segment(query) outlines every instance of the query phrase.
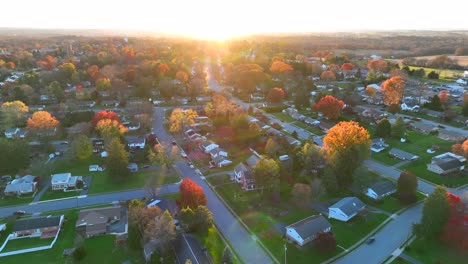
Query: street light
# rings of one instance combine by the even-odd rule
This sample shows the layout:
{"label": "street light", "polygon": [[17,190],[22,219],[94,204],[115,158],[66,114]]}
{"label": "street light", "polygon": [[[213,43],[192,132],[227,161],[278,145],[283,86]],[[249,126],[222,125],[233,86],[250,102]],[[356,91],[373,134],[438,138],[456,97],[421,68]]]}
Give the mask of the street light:
{"label": "street light", "polygon": [[285,257],[284,263],[286,264],[287,262],[287,254],[286,256],[287,250],[287,245],[285,242],[284,247],[284,259]]}

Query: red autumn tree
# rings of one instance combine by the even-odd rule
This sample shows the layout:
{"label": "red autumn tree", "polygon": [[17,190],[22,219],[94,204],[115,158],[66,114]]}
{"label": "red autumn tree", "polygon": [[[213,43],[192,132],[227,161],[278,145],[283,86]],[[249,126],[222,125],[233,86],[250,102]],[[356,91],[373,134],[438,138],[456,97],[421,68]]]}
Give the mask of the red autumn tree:
{"label": "red autumn tree", "polygon": [[203,190],[201,186],[197,185],[195,182],[188,178],[184,178],[179,188],[180,190],[180,199],[179,203],[181,208],[185,208],[190,207],[188,208],[194,209],[201,205],[206,207],[207,201],[207,200]]}
{"label": "red autumn tree", "polygon": [[336,76],[334,72],[330,70],[325,70],[327,71],[322,72],[320,76],[320,79],[326,81],[334,81],[336,80]]}
{"label": "red autumn tree", "polygon": [[339,116],[344,105],[344,102],[332,96],[328,95],[320,99],[320,101],[313,106],[314,110],[318,111],[322,113],[329,119],[337,119]]}
{"label": "red autumn tree", "polygon": [[459,196],[448,193],[448,198],[450,205],[449,219],[442,230],[441,236],[440,238],[443,243],[464,252],[468,251],[468,226],[465,224],[468,220],[468,214],[465,213],[467,205],[463,203]]}
{"label": "red autumn tree", "polygon": [[99,123],[99,121],[106,119],[119,121],[119,117],[118,114],[112,111],[108,111],[104,110],[95,114],[92,120],[91,121],[92,125],[95,126]]}
{"label": "red autumn tree", "polygon": [[398,104],[402,98],[405,87],[405,81],[400,76],[396,76],[389,79],[387,79],[381,86],[382,91],[383,89],[384,95],[384,102],[389,105]]}
{"label": "red autumn tree", "polygon": [[354,69],[354,64],[347,62],[349,63],[346,63],[342,64],[341,69],[343,71],[350,71]]}
{"label": "red autumn tree", "polygon": [[188,74],[186,72],[179,70],[176,74],[176,79],[183,83],[186,83],[188,80]]}
{"label": "red autumn tree", "polygon": [[170,68],[167,64],[163,63],[160,63],[162,64],[159,64],[158,68],[158,72],[161,77],[164,76],[166,72],[170,70]]}
{"label": "red autumn tree", "polygon": [[444,104],[448,102],[450,94],[447,90],[443,90],[439,92],[438,96],[442,104]]}
{"label": "red autumn tree", "polygon": [[268,94],[267,97],[270,102],[274,103],[278,103],[282,101],[285,97],[285,93],[283,89],[281,88],[276,87],[272,89],[271,89]]}
{"label": "red autumn tree", "polygon": [[368,67],[371,71],[376,72],[382,72],[387,68],[388,64],[383,60],[369,60],[368,63]]}
{"label": "red autumn tree", "polygon": [[331,232],[319,232],[316,237],[314,241],[315,245],[319,251],[320,253],[324,254],[332,252],[336,249],[337,244],[335,238]]}
{"label": "red autumn tree", "polygon": [[6,68],[9,69],[15,69],[16,67],[15,63],[10,61],[11,62],[7,62],[5,65]]}

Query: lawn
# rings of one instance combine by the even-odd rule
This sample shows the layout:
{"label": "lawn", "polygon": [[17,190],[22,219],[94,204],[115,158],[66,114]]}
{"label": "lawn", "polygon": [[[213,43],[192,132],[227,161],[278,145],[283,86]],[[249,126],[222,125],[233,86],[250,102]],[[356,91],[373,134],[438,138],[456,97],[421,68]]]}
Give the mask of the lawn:
{"label": "lawn", "polygon": [[16,197],[6,197],[0,198],[0,207],[14,206],[17,205],[23,204],[27,204],[32,202],[33,198],[27,197],[18,197],[14,196]]}
{"label": "lawn", "polygon": [[227,174],[223,175],[219,175],[206,178],[208,179],[206,180],[213,186],[221,185],[222,184],[231,183],[230,176]]}
{"label": "lawn", "polygon": [[2,253],[19,250],[32,248],[36,247],[47,246],[51,244],[54,239],[55,238],[47,238],[43,239],[36,237],[34,238],[25,238],[9,240],[7,244],[3,250],[2,249]]}
{"label": "lawn", "polygon": [[290,123],[290,122],[294,122],[296,120],[294,119],[288,115],[284,113],[280,112],[281,113],[272,113],[273,117],[274,115],[275,117],[283,122]]}
{"label": "lawn", "polygon": [[316,135],[320,136],[325,135],[325,132],[321,129],[316,126],[312,125],[309,125],[304,123],[300,121],[298,121],[293,124],[296,126],[302,128]]}
{"label": "lawn", "polygon": [[466,263],[468,258],[468,253],[464,254],[452,248],[448,247],[437,241],[425,240],[417,239],[406,248],[405,253],[419,260],[423,263],[438,263],[451,264]]}
{"label": "lawn", "polygon": [[398,164],[401,161],[395,158],[390,157],[388,153],[389,148],[386,149],[378,153],[374,152],[371,151],[371,155],[370,156],[372,159],[384,164],[391,166]]}
{"label": "lawn", "polygon": [[89,189],[88,194],[92,194],[108,192],[112,192],[131,189],[143,188],[148,178],[152,176],[157,176],[158,181],[161,185],[174,183],[181,181],[179,175],[174,169],[164,172],[160,169],[155,170],[140,170],[136,172],[131,173],[130,177],[127,181],[120,183],[116,182],[105,172],[104,172],[97,176],[94,176],[91,182]]}
{"label": "lawn", "polygon": [[[227,246],[221,238],[216,229],[212,227],[213,228],[209,228],[206,232],[198,232],[194,234],[197,238],[202,248],[207,248],[209,252],[210,255],[215,263],[222,263],[222,258],[225,250]],[[233,263],[237,263],[234,257],[231,257]]]}
{"label": "lawn", "polygon": [[[238,185],[234,183],[219,186],[215,188],[216,190],[249,227],[278,260],[284,259],[284,246],[285,242],[283,236],[284,228],[279,224],[289,225],[309,216],[318,213],[311,209],[306,209],[302,210],[297,208],[289,202],[274,203],[267,200],[257,191],[246,192],[242,191]],[[336,235],[338,245],[345,247],[349,247],[366,235],[386,219],[387,215],[369,213],[367,220],[361,219],[356,219],[347,223],[331,220],[332,228],[332,232]],[[292,244],[288,244],[287,257],[290,263],[319,263],[343,251],[339,247],[332,253],[325,255],[320,254],[316,249],[312,247],[298,248]],[[288,198],[283,197],[284,201]]]}
{"label": "lawn", "polygon": [[76,263],[95,263],[106,264],[123,263],[126,261],[131,260],[131,263],[146,263],[143,257],[141,250],[136,250],[130,249],[124,245],[120,246],[115,243],[115,235],[104,235],[90,238],[84,240],[84,247],[87,253],[86,257],[81,261]]}
{"label": "lawn", "polygon": [[50,200],[57,199],[72,197],[75,197],[79,195],[80,193],[80,191],[72,191],[68,192],[58,191],[53,191],[52,189],[48,189],[40,199],[40,201]]}

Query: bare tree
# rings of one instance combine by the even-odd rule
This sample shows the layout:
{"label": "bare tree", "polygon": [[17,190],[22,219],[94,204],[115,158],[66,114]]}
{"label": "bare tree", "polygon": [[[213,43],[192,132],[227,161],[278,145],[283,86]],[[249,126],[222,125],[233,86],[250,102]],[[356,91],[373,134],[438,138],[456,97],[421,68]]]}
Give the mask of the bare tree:
{"label": "bare tree", "polygon": [[172,217],[167,210],[162,214],[157,216],[146,226],[145,231],[145,236],[146,240],[156,240],[156,238],[159,242],[160,249],[159,247],[160,252],[164,252],[175,238],[176,236],[175,225],[174,225]]}
{"label": "bare tree", "polygon": [[156,176],[152,175],[146,181],[144,189],[146,189],[145,190],[151,198],[155,198],[158,195],[159,191],[160,184],[158,183],[157,178]]}
{"label": "bare tree", "polygon": [[314,178],[311,183],[310,185],[311,191],[311,197],[312,201],[314,201],[316,200],[326,192],[326,190],[323,184],[321,179],[317,178]]}

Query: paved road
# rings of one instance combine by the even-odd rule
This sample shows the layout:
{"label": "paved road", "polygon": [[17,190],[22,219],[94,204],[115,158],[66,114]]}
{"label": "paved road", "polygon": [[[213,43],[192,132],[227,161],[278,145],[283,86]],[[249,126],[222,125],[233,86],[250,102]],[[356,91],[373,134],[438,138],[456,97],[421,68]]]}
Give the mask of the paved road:
{"label": "paved road", "polygon": [[[111,203],[115,201],[124,200],[139,199],[149,195],[145,189],[138,189],[136,190],[124,191],[120,192],[88,196],[81,198],[73,198],[61,200],[49,201],[36,203],[32,203],[28,205],[24,205],[11,207],[4,207],[0,208],[0,217],[4,217],[10,215],[14,212],[22,209],[28,213],[37,213],[57,210],[61,210],[75,208],[107,203]],[[178,184],[173,184],[169,185],[165,185],[159,188],[158,195],[163,195],[178,192],[179,188]]]}
{"label": "paved road", "polygon": [[[226,238],[230,243],[235,251],[239,254],[244,263],[273,263],[270,258],[244,228],[224,205],[206,183],[185,161],[178,161],[174,164],[184,177],[188,177],[194,181],[203,188],[208,201],[207,207],[212,212],[216,224]],[[164,114],[165,108],[156,107],[154,115],[153,130],[159,141],[170,143],[173,137],[169,136],[163,126]]]}

